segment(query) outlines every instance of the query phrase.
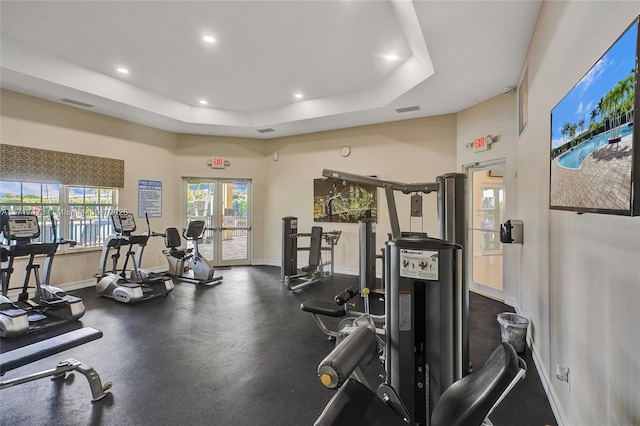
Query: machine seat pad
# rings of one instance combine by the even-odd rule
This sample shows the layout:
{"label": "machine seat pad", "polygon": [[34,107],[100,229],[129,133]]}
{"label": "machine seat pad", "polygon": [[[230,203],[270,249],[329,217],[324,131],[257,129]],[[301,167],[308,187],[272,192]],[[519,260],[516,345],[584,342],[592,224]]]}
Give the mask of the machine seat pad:
{"label": "machine seat pad", "polygon": [[354,379],[350,378],[345,383],[331,399],[315,423],[315,426],[408,426],[403,420],[391,407],[386,404],[370,389],[361,383]]}
{"label": "machine seat pad", "polygon": [[302,311],[333,317],[342,317],[346,315],[344,308],[337,305],[333,302],[329,302],[321,300],[307,300],[301,303],[300,308]]}
{"label": "machine seat pad", "polygon": [[430,425],[435,426],[472,425],[480,425],[503,393],[508,387],[516,376],[521,368],[526,368],[526,364],[518,357],[513,347],[508,343],[502,342],[478,370],[457,381],[447,388],[440,398],[433,411]]}
{"label": "machine seat pad", "polygon": [[0,359],[0,375],[4,375],[8,371],[31,363],[63,351],[100,338],[103,336],[102,331],[89,327],[85,327],[75,330],[10,351],[1,354]]}
{"label": "machine seat pad", "polygon": [[170,253],[171,256],[177,259],[181,259],[185,257],[187,253],[187,250],[181,250],[172,248],[169,253]]}

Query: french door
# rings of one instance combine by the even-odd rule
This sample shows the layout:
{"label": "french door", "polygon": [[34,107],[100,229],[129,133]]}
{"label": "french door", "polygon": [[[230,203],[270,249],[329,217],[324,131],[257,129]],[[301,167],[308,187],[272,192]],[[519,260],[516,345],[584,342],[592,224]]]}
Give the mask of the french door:
{"label": "french door", "polygon": [[472,165],[466,168],[468,180],[469,208],[469,214],[468,245],[471,249],[467,251],[467,274],[470,274],[470,288],[498,299],[504,300],[503,275],[503,253],[499,235],[500,225],[504,220],[504,214],[506,200],[503,179],[503,172],[506,166],[504,159]]}
{"label": "french door", "polygon": [[246,265],[250,264],[251,230],[251,180],[245,179],[183,178],[185,206],[185,226],[188,221],[196,219],[205,220],[205,231],[202,239],[199,243],[200,254],[216,266]]}

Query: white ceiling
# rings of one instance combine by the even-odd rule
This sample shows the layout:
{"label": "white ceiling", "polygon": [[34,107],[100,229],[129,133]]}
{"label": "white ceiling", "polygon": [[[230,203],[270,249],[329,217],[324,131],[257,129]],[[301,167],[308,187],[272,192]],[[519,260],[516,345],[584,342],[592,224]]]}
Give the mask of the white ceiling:
{"label": "white ceiling", "polygon": [[[5,1],[0,2],[1,32],[1,87],[57,102],[67,99],[92,105],[85,109],[177,133],[264,138],[277,137],[457,112],[502,93],[506,87],[516,86],[542,1],[373,1]],[[395,109],[418,106],[418,110],[399,114]],[[213,35],[217,42],[210,44],[203,41],[202,35]],[[131,70],[127,76],[115,71],[121,65]],[[394,53],[400,59],[388,62],[383,56]],[[199,104],[201,98],[209,101],[205,107]],[[303,99],[294,98],[295,93],[303,93]],[[257,130],[274,129],[264,134]]]}

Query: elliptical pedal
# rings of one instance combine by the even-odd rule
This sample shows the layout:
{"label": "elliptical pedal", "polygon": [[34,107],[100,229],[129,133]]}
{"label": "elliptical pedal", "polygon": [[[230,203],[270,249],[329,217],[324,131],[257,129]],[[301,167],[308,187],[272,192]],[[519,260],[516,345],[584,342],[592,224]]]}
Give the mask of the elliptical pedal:
{"label": "elliptical pedal", "polygon": [[29,323],[33,323],[42,321],[44,320],[48,318],[43,314],[36,312],[29,312],[27,316]]}

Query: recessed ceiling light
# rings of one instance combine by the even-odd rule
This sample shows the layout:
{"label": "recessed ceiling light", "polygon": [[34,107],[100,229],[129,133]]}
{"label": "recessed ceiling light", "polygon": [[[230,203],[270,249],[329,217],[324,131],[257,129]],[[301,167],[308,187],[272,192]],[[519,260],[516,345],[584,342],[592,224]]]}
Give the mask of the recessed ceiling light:
{"label": "recessed ceiling light", "polygon": [[123,67],[118,67],[117,70],[119,73],[124,74],[128,74],[129,72],[129,70]]}
{"label": "recessed ceiling light", "polygon": [[394,54],[387,54],[389,55],[384,55],[384,59],[386,59],[388,61],[397,61],[399,58],[400,57]]}
{"label": "recessed ceiling light", "polygon": [[209,43],[213,43],[215,42],[215,38],[213,36],[207,35],[208,36],[204,36],[203,39],[204,41]]}
{"label": "recessed ceiling light", "polygon": [[208,101],[206,100],[201,100],[198,102],[202,105],[208,105]]}
{"label": "recessed ceiling light", "polygon": [[299,93],[295,93],[297,94],[294,94],[294,96],[296,99],[300,99],[303,98],[303,94]]}

